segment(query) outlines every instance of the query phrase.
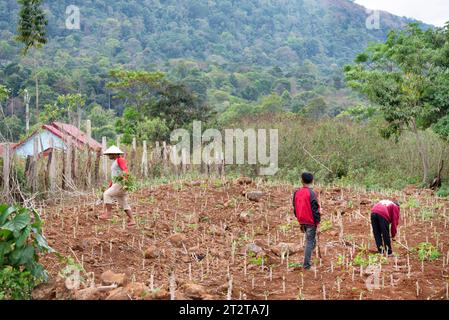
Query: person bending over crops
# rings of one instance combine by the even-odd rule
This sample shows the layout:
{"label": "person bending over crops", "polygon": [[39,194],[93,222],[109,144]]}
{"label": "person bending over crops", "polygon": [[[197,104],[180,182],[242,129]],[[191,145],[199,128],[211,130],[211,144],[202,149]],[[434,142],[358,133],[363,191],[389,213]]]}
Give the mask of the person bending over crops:
{"label": "person bending over crops", "polygon": [[[383,253],[387,252],[389,256],[393,254],[392,250],[391,239],[395,240],[394,239],[396,235],[400,216],[400,207],[399,203],[388,200],[383,200],[378,203],[372,208],[371,221],[374,236],[377,248],[379,253]],[[390,237],[390,225],[391,223],[391,238]]]}
{"label": "person bending over crops", "polygon": [[301,226],[301,231],[306,234],[306,240],[303,268],[308,271],[311,267],[311,259],[312,253],[316,245],[316,237],[319,224],[321,220],[320,208],[317,197],[312,188],[312,185],[314,178],[311,173],[303,173],[301,177],[303,187],[295,191],[293,198],[294,213]]}
{"label": "person bending over crops", "polygon": [[135,223],[131,208],[128,203],[126,188],[126,183],[129,178],[129,175],[126,160],[121,156],[124,154],[118,147],[112,146],[103,153],[108,156],[110,160],[114,160],[111,167],[111,172],[112,180],[109,184],[109,188],[103,193],[103,198],[105,209],[103,215],[99,216],[101,220],[109,220],[112,215],[112,207],[115,199],[128,216],[128,226],[130,227],[135,225]]}

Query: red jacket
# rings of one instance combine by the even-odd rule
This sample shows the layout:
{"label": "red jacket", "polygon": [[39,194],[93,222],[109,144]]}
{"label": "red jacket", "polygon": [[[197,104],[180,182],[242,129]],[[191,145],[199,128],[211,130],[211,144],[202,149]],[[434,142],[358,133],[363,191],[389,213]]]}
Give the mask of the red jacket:
{"label": "red jacket", "polygon": [[128,170],[127,163],[125,159],[126,158],[119,157],[117,160],[117,162],[120,168],[124,173],[128,174]]}
{"label": "red jacket", "polygon": [[[128,174],[129,173],[127,165],[127,160],[126,162],[125,158],[119,157],[118,159],[117,157],[117,162],[121,170],[126,174]],[[113,184],[113,182],[111,180],[109,183],[109,189]]]}
{"label": "red jacket", "polygon": [[315,193],[312,188],[304,187],[299,189],[294,193],[293,200],[294,213],[300,224],[311,225],[317,226],[320,222],[321,218],[320,211],[320,207]]}
{"label": "red jacket", "polygon": [[386,219],[390,224],[391,222],[391,235],[393,239],[396,236],[397,232],[397,227],[399,223],[400,215],[400,207],[391,201],[387,200],[383,200],[378,203],[372,208],[372,213],[377,214],[381,216]]}

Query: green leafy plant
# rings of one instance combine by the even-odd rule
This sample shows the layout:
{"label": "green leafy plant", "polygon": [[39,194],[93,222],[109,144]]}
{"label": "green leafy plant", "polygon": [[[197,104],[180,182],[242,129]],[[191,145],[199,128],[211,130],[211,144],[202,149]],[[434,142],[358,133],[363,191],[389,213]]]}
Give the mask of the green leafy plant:
{"label": "green leafy plant", "polygon": [[322,221],[322,222],[320,226],[320,232],[324,233],[325,232],[333,228],[333,225],[331,220],[326,220]]}
{"label": "green leafy plant", "polygon": [[131,174],[128,174],[124,175],[120,175],[116,177],[113,177],[113,183],[116,183],[121,185],[125,191],[129,192],[133,192],[137,190],[137,185],[136,178]]}
{"label": "green leafy plant", "polygon": [[37,279],[46,280],[48,275],[43,266],[38,263],[39,257],[39,253],[49,253],[54,251],[48,244],[46,239],[42,234],[42,227],[43,223],[37,211],[14,206],[0,205],[0,267],[7,266],[28,271]]}
{"label": "green leafy plant", "polygon": [[361,266],[365,267],[369,265],[376,265],[383,264],[387,263],[387,258],[382,255],[377,253],[373,254],[365,254],[367,253],[363,251],[359,253],[354,257],[352,264],[357,266]]}
{"label": "green leafy plant", "polygon": [[425,260],[429,261],[433,261],[437,259],[441,256],[441,254],[436,247],[435,248],[432,244],[425,242],[419,244],[418,245],[414,250],[418,255],[420,261],[425,261]]}
{"label": "green leafy plant", "polygon": [[29,271],[21,271],[10,266],[0,269],[0,300],[22,300],[31,299],[31,294],[33,289],[35,285],[35,279]]}
{"label": "green leafy plant", "polygon": [[420,203],[418,199],[414,198],[410,198],[405,204],[401,205],[402,207],[407,208],[413,209],[414,208],[420,208]]}
{"label": "green leafy plant", "polygon": [[432,220],[434,216],[434,212],[428,209],[425,209],[421,211],[421,216],[422,220],[427,221]]}
{"label": "green leafy plant", "polygon": [[302,266],[302,264],[300,263],[293,262],[289,262],[289,268],[301,268]]}
{"label": "green leafy plant", "polygon": [[344,266],[345,262],[345,258],[344,255],[340,254],[337,257],[337,265],[340,266]]}
{"label": "green leafy plant", "polygon": [[264,261],[264,257],[262,256],[257,256],[259,257],[254,257],[250,258],[249,263],[253,265],[261,266],[262,265]]}
{"label": "green leafy plant", "polygon": [[33,287],[41,282],[48,280],[48,274],[42,265],[38,263],[39,259],[39,254],[54,252],[42,234],[42,227],[43,223],[37,211],[15,206],[10,206],[4,204],[0,206],[0,297],[6,299],[20,299],[29,298]]}
{"label": "green leafy plant", "polygon": [[194,230],[198,229],[199,225],[198,227],[198,224],[187,224],[187,228],[188,227]]}
{"label": "green leafy plant", "polygon": [[446,198],[449,197],[449,185],[445,184],[443,184],[443,185],[437,192],[437,196],[442,198]]}

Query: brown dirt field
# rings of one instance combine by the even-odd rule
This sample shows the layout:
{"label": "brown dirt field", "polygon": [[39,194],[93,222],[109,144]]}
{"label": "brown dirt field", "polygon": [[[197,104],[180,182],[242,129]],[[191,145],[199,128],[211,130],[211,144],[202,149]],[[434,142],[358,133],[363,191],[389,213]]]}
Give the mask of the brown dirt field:
{"label": "brown dirt field", "polygon": [[[447,299],[449,243],[447,207],[449,201],[436,198],[429,192],[416,190],[412,188],[396,194],[371,193],[334,187],[317,188],[322,208],[322,220],[332,220],[332,228],[322,233],[320,239],[321,262],[315,255],[316,271],[302,271],[294,268],[294,263],[303,263],[303,235],[292,212],[291,201],[294,186],[261,184],[241,185],[236,181],[206,180],[201,182],[180,182],[138,191],[129,198],[139,226],[129,229],[124,222],[124,214],[115,209],[113,221],[99,222],[96,215],[101,214],[102,205],[95,205],[95,197],[83,197],[64,201],[62,206],[56,199],[43,208],[42,215],[45,221],[44,232],[51,246],[65,256],[76,256],[87,272],[93,272],[97,284],[102,273],[107,270],[126,274],[130,282],[139,282],[149,286],[152,274],[155,288],[160,288],[160,298],[168,299],[170,270],[174,270],[176,281],[176,298],[226,299],[228,292],[228,275],[232,275],[232,299],[382,299]],[[412,248],[422,242],[431,242],[442,254],[437,260],[421,263],[416,253],[410,253],[397,243],[393,243],[397,259],[391,258],[382,267],[379,279],[379,289],[368,291],[365,282],[371,275],[357,266],[351,266],[351,261],[364,247],[369,251],[374,250],[374,241],[368,221],[371,207],[374,202],[385,198],[396,199],[407,205],[402,206],[398,241]],[[54,254],[43,257],[41,261],[49,271],[53,280],[35,291],[35,298],[73,299],[72,292],[63,288],[63,280],[58,279],[58,272],[65,266]],[[252,202],[242,195],[247,190],[260,190],[266,193],[260,202]],[[280,243],[290,243],[294,253],[283,259],[275,248]],[[245,256],[245,247],[253,242],[264,251],[256,257]],[[202,285],[201,294],[192,294],[189,282]],[[338,213],[344,212],[342,219],[344,238],[340,237]],[[167,239],[175,233],[180,233],[171,242]],[[423,212],[431,212],[434,217],[422,216]],[[148,248],[152,248],[152,253],[144,254]],[[106,298],[107,292],[101,294],[99,298]],[[417,282],[420,290],[417,296]]]}

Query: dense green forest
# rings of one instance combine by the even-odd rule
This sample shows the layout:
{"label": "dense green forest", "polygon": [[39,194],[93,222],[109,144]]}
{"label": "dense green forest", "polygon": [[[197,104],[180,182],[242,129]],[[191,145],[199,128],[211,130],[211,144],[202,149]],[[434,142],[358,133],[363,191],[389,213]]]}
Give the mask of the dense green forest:
{"label": "dense green forest", "polygon": [[[300,169],[311,169],[327,180],[365,180],[365,185],[396,186],[421,180],[425,184],[436,171],[445,151],[445,144],[439,144],[439,158],[428,147],[447,139],[449,129],[448,28],[435,28],[386,13],[380,13],[379,29],[368,28],[367,23],[372,13],[348,0],[333,0],[157,1],[79,1],[80,30],[66,28],[68,1],[51,2],[43,0],[0,0],[0,101],[1,107],[0,132],[3,140],[16,141],[26,136],[27,118],[31,131],[42,124],[57,120],[82,126],[84,119],[91,119],[94,138],[100,140],[103,135],[114,140],[119,134],[123,143],[130,143],[133,137],[151,142],[168,139],[171,131],[180,127],[188,128],[194,120],[203,120],[206,126],[245,125],[240,119],[249,118],[262,123],[275,118],[287,132],[296,125],[305,127],[304,121],[323,129],[329,125],[359,132],[355,137],[362,143],[370,141],[375,149],[388,142],[390,148],[400,144],[404,136],[415,153],[413,166],[394,168],[394,162],[388,163],[388,178],[380,173],[385,166],[383,159],[374,156],[366,163],[349,160],[343,149],[345,145],[331,157],[325,171],[315,163],[306,161],[307,156],[297,163],[292,162],[295,157],[286,156],[281,164],[281,176],[286,177]],[[345,134],[336,131],[334,145],[345,139]],[[281,154],[295,148],[284,143],[281,147]],[[333,148],[316,149],[317,158]],[[28,118],[25,114],[26,95],[31,111]],[[366,129],[369,136],[364,140],[359,130]],[[400,171],[407,179],[391,178]],[[358,169],[371,165],[375,169],[368,171]],[[367,149],[357,153],[369,158]],[[321,130],[310,129],[310,134],[320,134]],[[395,160],[411,158],[404,153]],[[32,10],[39,20],[29,19]]]}
{"label": "dense green forest", "polygon": [[[237,1],[225,0],[215,1],[191,0],[86,1],[42,1],[48,21],[47,31],[48,42],[41,50],[31,50],[26,57],[19,55],[21,47],[15,40],[19,7],[16,0],[0,0],[0,83],[10,90],[8,99],[1,101],[4,113],[0,122],[0,131],[5,139],[16,141],[25,134],[23,97],[25,88],[30,93],[31,119],[32,126],[69,112],[56,112],[64,109],[73,94],[81,94],[77,108],[81,108],[82,118],[92,118],[95,138],[106,136],[113,138],[123,123],[116,124],[116,117],[123,115],[127,104],[106,84],[111,81],[110,70],[140,70],[164,72],[166,81],[185,86],[200,104],[206,104],[217,113],[217,120],[222,123],[244,114],[268,111],[293,111],[315,118],[326,115],[335,116],[345,109],[360,104],[360,97],[345,87],[342,70],[343,65],[350,62],[371,41],[384,41],[389,29],[402,27],[408,20],[382,12],[379,30],[368,30],[365,22],[369,15],[364,8],[346,0],[251,0]],[[66,7],[72,4],[79,6],[81,17],[80,30],[70,30],[65,27]],[[167,129],[162,122],[145,118],[142,122],[152,122],[152,129]],[[152,138],[154,130],[145,133],[129,132]]]}

